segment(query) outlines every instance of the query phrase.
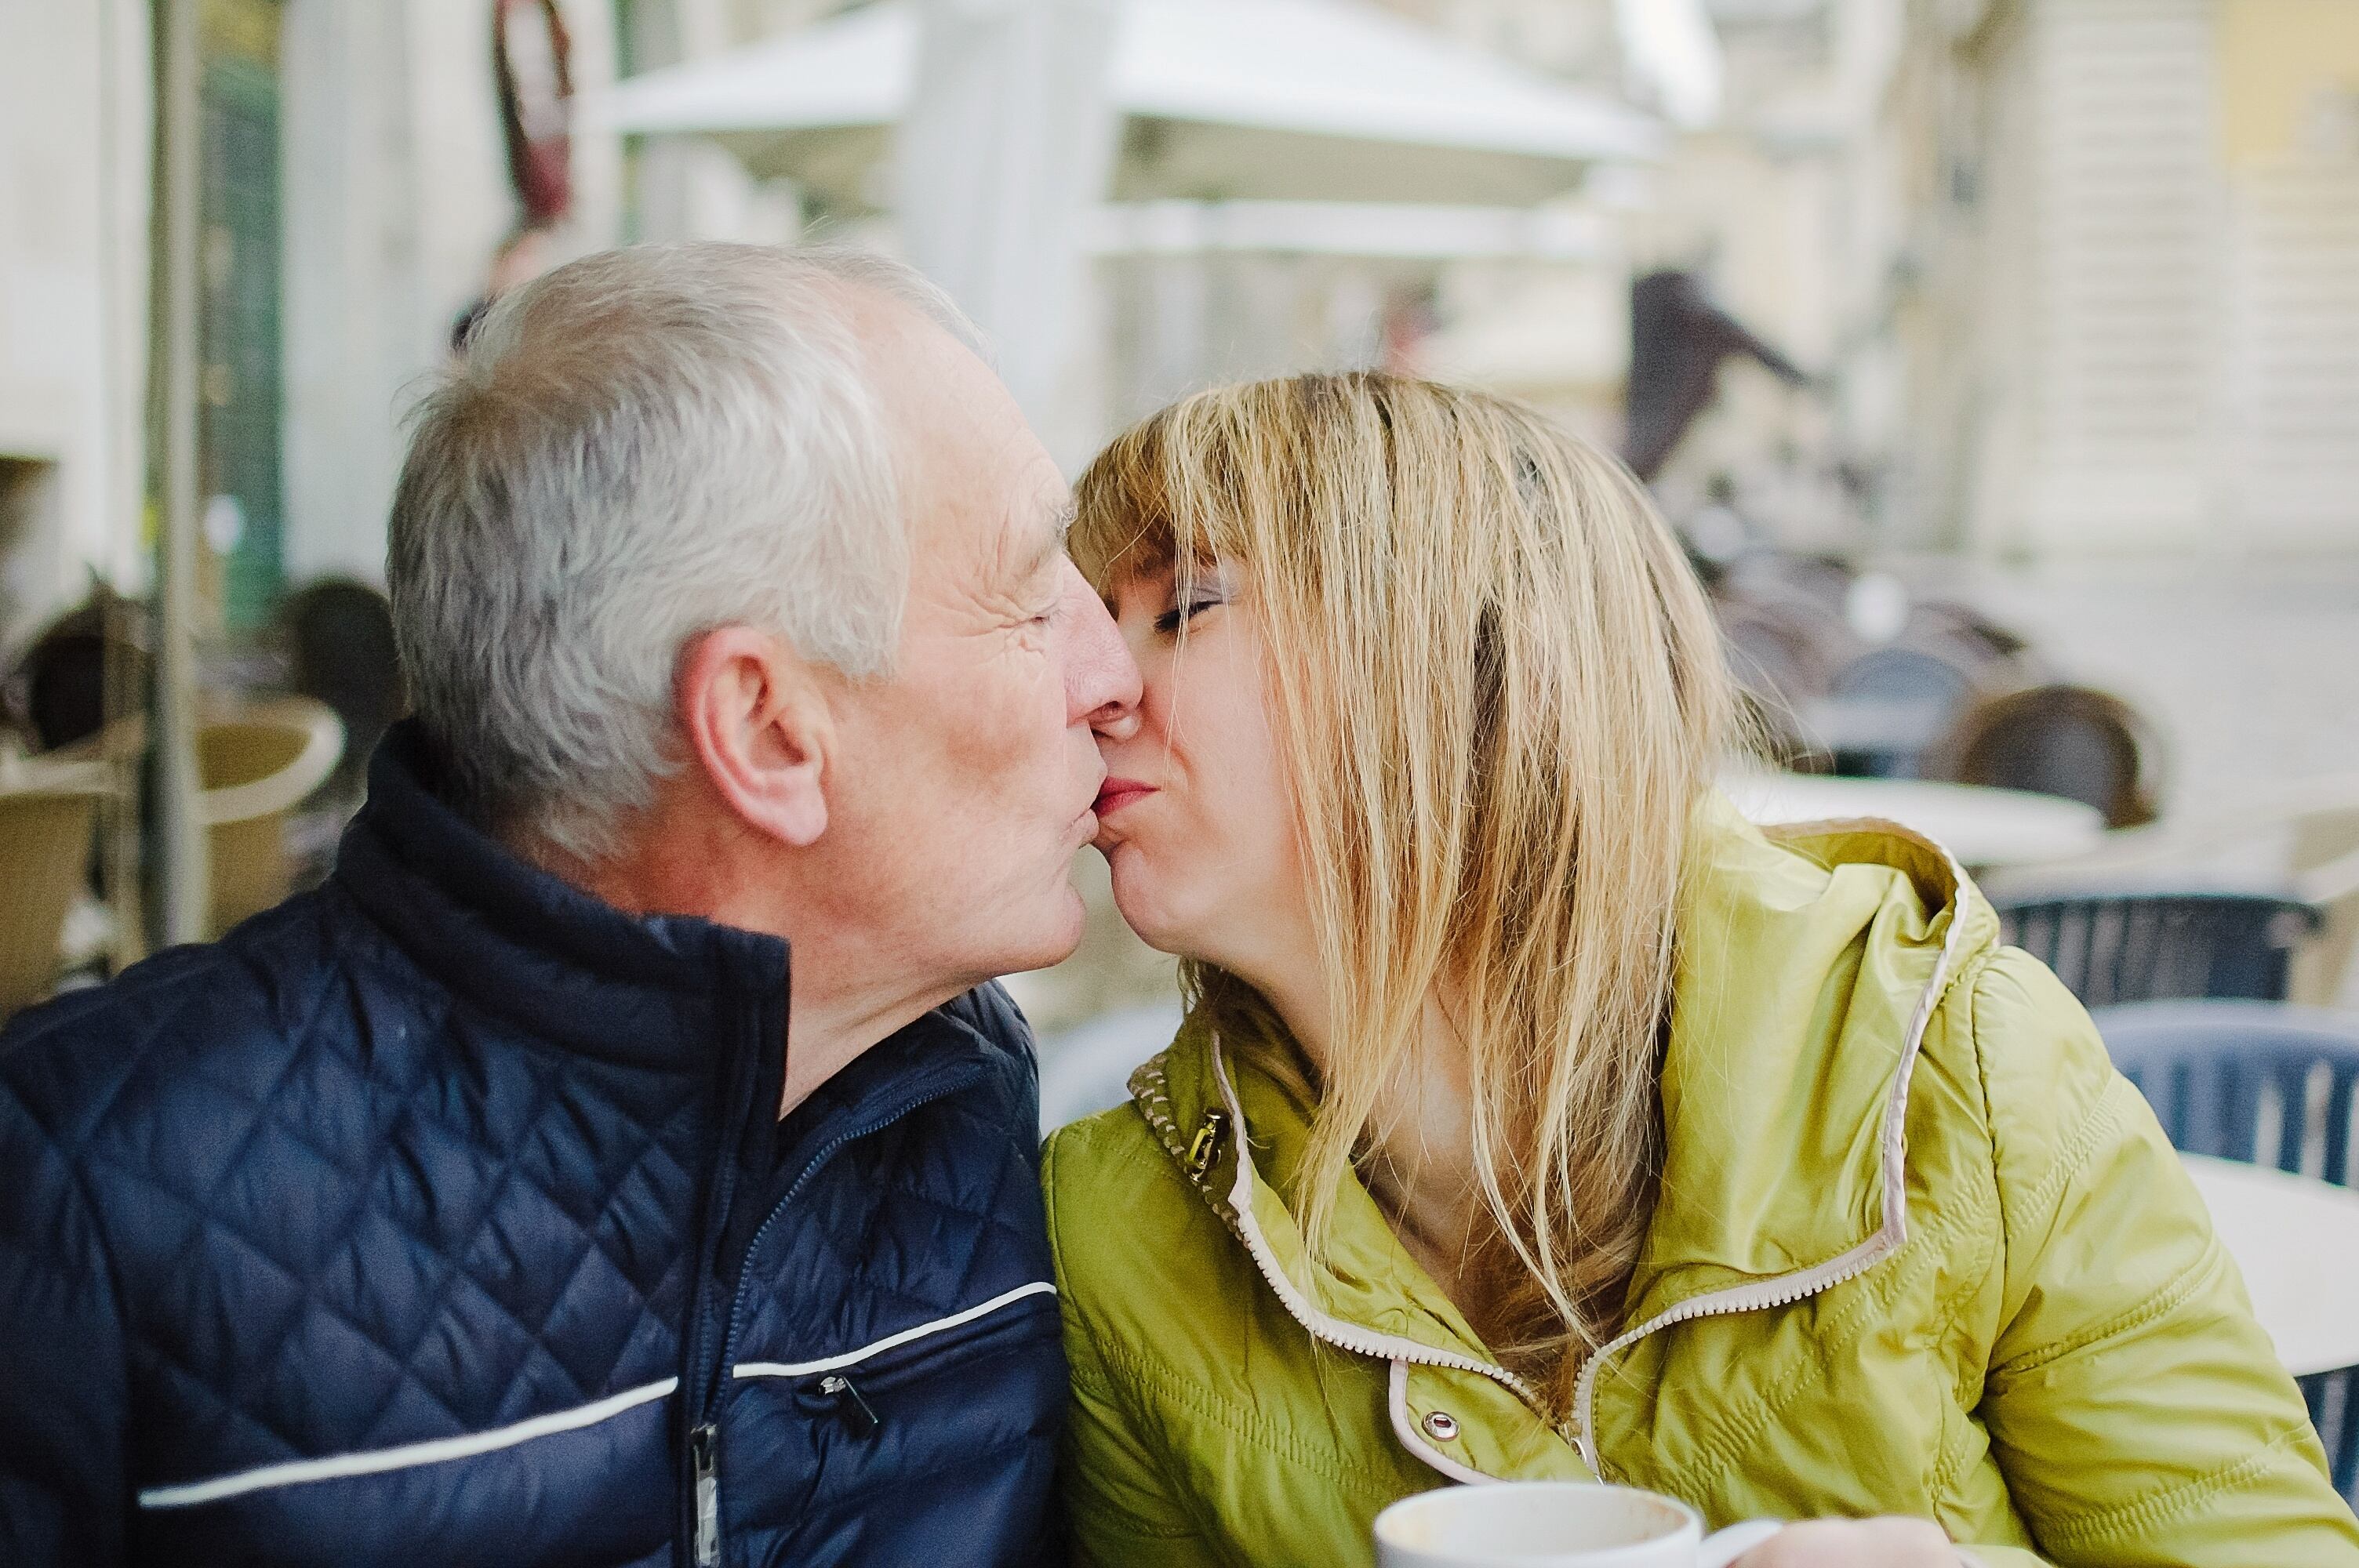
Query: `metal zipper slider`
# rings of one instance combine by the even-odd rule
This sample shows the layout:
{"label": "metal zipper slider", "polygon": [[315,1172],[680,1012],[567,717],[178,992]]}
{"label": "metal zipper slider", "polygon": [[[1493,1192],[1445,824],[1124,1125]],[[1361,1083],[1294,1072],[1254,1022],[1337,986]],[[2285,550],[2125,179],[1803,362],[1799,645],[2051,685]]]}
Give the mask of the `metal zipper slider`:
{"label": "metal zipper slider", "polygon": [[690,1436],[696,1503],[694,1561],[699,1568],[712,1568],[719,1563],[720,1541],[716,1454],[718,1433],[715,1423],[696,1426]]}
{"label": "metal zipper slider", "polygon": [[[821,1379],[820,1392],[835,1400],[840,1411],[856,1436],[865,1438],[881,1428],[881,1420],[853,1383],[849,1379],[840,1375],[831,1375]],[[850,1408],[844,1408],[847,1400]]]}
{"label": "metal zipper slider", "polygon": [[1190,1176],[1200,1178],[1204,1175],[1217,1155],[1229,1119],[1225,1111],[1216,1108],[1206,1111],[1190,1142],[1186,1158],[1186,1167]]}

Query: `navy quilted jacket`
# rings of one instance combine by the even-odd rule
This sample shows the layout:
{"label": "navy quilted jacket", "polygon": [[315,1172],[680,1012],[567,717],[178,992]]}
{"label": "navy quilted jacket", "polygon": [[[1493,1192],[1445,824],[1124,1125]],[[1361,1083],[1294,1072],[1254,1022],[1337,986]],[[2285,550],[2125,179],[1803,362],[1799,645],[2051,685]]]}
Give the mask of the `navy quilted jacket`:
{"label": "navy quilted jacket", "polygon": [[1036,1068],[1024,1022],[996,988],[969,993],[872,1049],[778,1121],[788,957],[783,942],[687,918],[631,919],[520,863],[439,804],[407,726],[375,758],[371,803],[348,833],[332,879],[209,946],[166,952],[112,984],[27,1012],[0,1037],[0,1564],[1004,1564],[1050,1556],[1049,1496],[1066,1383],[1036,1173]]}

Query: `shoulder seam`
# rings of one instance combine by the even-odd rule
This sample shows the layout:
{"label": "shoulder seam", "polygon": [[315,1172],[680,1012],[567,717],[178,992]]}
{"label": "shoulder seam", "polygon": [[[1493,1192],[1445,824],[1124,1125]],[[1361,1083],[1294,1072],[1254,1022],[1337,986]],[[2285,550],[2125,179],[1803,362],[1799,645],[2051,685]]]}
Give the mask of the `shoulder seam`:
{"label": "shoulder seam", "polygon": [[2075,1518],[2057,1526],[2042,1526],[2038,1532],[2043,1545],[2087,1546],[2104,1538],[2155,1527],[2258,1479],[2272,1467],[2280,1453],[2308,1430],[2308,1422],[2284,1428],[2257,1451],[2233,1465],[2127,1504]]}
{"label": "shoulder seam", "polygon": [[2208,1238],[2203,1251],[2178,1277],[2139,1304],[2111,1318],[2050,1342],[2032,1347],[1990,1368],[1985,1387],[2000,1387],[2010,1380],[2049,1365],[2071,1354],[2169,1315],[2219,1273],[2227,1255],[2215,1236]]}
{"label": "shoulder seam", "polygon": [[1998,961],[2010,951],[2036,963],[2018,949],[2002,947],[1992,950],[1976,968],[1967,997],[1971,1038],[1977,1084],[1982,1093],[1984,1122],[2004,1238],[2011,1250],[2012,1239],[2058,1202],[2069,1183],[2079,1174],[2098,1141],[2119,1124],[2116,1088],[2125,1083],[2117,1076],[2093,1098],[2080,1122],[2062,1140],[2053,1162],[2032,1192],[2017,1204],[2009,1203],[2006,1184],[1999,1170],[1999,1133],[1980,1017],[1980,994],[1983,983],[1999,973]]}
{"label": "shoulder seam", "polygon": [[2043,1215],[2060,1200],[2065,1187],[2082,1172],[2096,1145],[2105,1135],[2119,1129],[2123,1108],[2119,1101],[2119,1091],[2137,1092],[2116,1076],[2094,1098],[2081,1123],[2065,1141],[2050,1169],[2027,1202],[2029,1216]]}

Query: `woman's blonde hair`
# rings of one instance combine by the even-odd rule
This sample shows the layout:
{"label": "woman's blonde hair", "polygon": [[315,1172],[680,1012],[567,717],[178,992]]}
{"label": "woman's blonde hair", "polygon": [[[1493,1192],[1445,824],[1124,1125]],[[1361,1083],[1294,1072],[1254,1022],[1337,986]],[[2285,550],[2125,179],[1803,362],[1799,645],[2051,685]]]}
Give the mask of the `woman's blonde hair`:
{"label": "woman's blonde hair", "polygon": [[[1473,1155],[1495,1235],[1485,1245],[1495,1349],[1565,1404],[1584,1355],[1610,1334],[1651,1212],[1660,1121],[1657,1074],[1670,1007],[1675,908],[1691,816],[1734,722],[1717,631],[1681,548],[1636,481],[1615,460],[1513,401],[1399,377],[1355,373],[1306,376],[1209,390],[1169,407],[1114,439],[1080,480],[1073,555],[1101,589],[1169,565],[1183,579],[1215,557],[1234,562],[1264,624],[1273,717],[1292,770],[1310,911],[1334,1021],[1299,1187],[1310,1245],[1323,1246],[1337,1190],[1384,1093],[1417,1049],[1429,997],[1439,996],[1470,1054]],[[1191,1002],[1236,1049],[1272,1037],[1267,1006],[1236,978],[1194,964],[1182,974]]]}

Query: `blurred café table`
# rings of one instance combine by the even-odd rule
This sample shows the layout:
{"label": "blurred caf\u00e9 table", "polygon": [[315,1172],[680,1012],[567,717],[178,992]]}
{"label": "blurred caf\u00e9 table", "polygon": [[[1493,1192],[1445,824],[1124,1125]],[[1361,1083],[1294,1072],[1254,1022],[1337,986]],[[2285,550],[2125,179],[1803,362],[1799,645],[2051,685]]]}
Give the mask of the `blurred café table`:
{"label": "blurred caf\u00e9 table", "polygon": [[2216,1233],[2239,1267],[2257,1320],[2268,1333],[2288,1369],[2298,1378],[2359,1365],[2359,1193],[2272,1168],[2186,1153],[2182,1161],[2212,1214]]}
{"label": "blurred caf\u00e9 table", "polygon": [[1940,843],[1968,868],[2029,865],[2071,859],[2098,848],[2105,833],[2102,814],[2083,803],[2052,795],[1981,786],[1914,780],[1826,776],[1761,771],[1732,771],[1721,779],[1722,787],[1747,817],[1763,826],[1875,817],[1897,823]]}

